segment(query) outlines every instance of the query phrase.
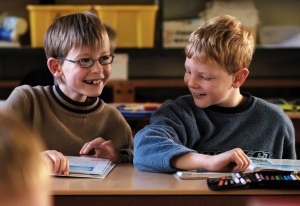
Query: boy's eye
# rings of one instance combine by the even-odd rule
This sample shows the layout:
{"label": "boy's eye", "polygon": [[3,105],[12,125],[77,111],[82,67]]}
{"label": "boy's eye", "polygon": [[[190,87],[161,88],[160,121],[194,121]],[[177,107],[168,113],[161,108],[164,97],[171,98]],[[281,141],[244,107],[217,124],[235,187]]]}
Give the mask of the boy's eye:
{"label": "boy's eye", "polygon": [[83,58],[85,59],[81,59],[80,62],[85,63],[87,63],[91,61],[91,58]]}
{"label": "boy's eye", "polygon": [[209,80],[214,79],[209,77],[204,76],[201,77],[205,80]]}
{"label": "boy's eye", "polygon": [[103,56],[99,58],[99,59],[103,61],[109,59],[109,56]]}
{"label": "boy's eye", "polygon": [[110,56],[101,56],[99,59],[100,63],[104,63],[109,60]]}

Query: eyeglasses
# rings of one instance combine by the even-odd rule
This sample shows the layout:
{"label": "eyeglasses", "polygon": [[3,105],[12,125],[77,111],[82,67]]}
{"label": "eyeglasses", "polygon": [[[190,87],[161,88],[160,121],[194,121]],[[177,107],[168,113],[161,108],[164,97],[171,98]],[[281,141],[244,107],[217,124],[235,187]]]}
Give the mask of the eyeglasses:
{"label": "eyeglasses", "polygon": [[112,63],[114,58],[114,55],[111,54],[109,55],[102,56],[95,60],[91,58],[84,58],[77,61],[70,60],[59,56],[55,57],[57,59],[68,61],[73,63],[80,64],[80,67],[83,68],[88,68],[93,66],[96,61],[97,61],[102,65],[107,65]]}

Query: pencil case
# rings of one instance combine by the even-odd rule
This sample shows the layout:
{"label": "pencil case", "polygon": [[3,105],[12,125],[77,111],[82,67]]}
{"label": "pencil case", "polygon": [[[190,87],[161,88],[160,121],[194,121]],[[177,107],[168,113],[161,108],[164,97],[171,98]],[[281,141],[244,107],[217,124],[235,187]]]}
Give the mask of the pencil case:
{"label": "pencil case", "polygon": [[296,175],[289,171],[260,171],[262,172],[244,173],[239,172],[235,172],[230,176],[225,176],[218,178],[211,178],[207,179],[208,187],[212,190],[238,189],[245,188],[258,188],[281,189],[285,188],[288,189],[300,189],[300,174]]}

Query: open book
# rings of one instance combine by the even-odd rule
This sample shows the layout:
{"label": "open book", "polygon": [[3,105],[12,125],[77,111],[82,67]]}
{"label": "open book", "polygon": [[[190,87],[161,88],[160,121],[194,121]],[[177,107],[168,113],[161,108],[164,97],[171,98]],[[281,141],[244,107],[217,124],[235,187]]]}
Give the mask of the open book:
{"label": "open book", "polygon": [[[248,173],[262,171],[292,171],[290,172],[300,169],[300,160],[280,159],[276,159],[256,158],[252,158],[251,156],[252,163],[249,167],[245,173]],[[228,176],[232,174],[232,172],[210,172],[202,170],[197,170],[199,171],[176,171],[175,176],[181,179],[201,179],[216,178],[224,176]]]}
{"label": "open book", "polygon": [[[68,176],[65,177],[79,177],[96,178],[100,178],[104,179],[115,166],[115,164],[111,162],[111,161],[107,159],[78,156],[65,156],[69,159],[70,167],[70,172]],[[65,176],[63,175],[56,175],[59,176]]]}
{"label": "open book", "polygon": [[294,171],[298,169],[300,169],[300,160],[282,159],[275,159],[257,158],[251,158],[252,162],[252,164],[248,167],[249,172],[253,172],[270,170],[273,171],[275,170],[280,171]]}

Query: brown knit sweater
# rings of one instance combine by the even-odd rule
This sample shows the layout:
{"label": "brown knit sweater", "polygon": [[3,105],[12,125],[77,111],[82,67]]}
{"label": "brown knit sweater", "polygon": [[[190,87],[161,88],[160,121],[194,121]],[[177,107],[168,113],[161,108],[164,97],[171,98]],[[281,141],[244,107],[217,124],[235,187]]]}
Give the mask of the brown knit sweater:
{"label": "brown knit sweater", "polygon": [[122,152],[127,152],[132,161],[133,138],[130,127],[119,111],[115,108],[105,103],[98,97],[89,98],[89,101],[83,102],[75,102],[62,93],[58,86],[41,86],[31,87],[27,85],[23,85],[14,89],[12,93],[4,104],[4,108],[11,109],[15,112],[39,133],[42,137],[48,150],[56,150],[66,155],[78,156],[80,150],[85,143],[99,137],[112,141],[115,147]]}

